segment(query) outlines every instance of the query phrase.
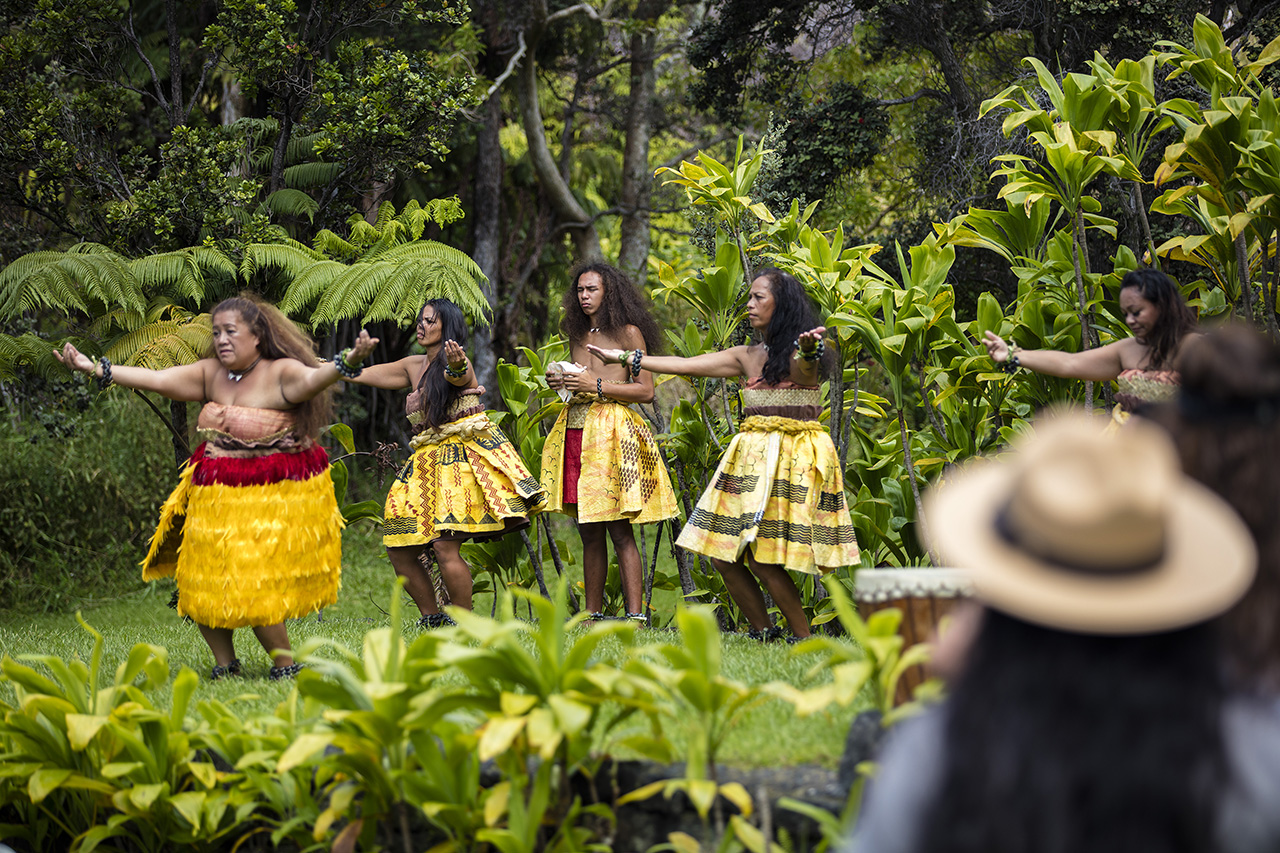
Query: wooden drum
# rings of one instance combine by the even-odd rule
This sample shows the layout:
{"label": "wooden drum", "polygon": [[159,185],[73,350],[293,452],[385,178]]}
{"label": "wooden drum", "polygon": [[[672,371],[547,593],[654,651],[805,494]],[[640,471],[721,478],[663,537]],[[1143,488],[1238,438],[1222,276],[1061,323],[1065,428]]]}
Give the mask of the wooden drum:
{"label": "wooden drum", "polygon": [[[904,614],[898,630],[904,641],[904,650],[914,644],[929,641],[934,635],[940,620],[951,611],[958,599],[972,597],[972,584],[962,570],[942,568],[879,568],[858,570],[855,575],[855,597],[860,615],[864,620],[877,611],[890,607],[897,607]],[[895,702],[899,704],[909,700],[915,688],[924,681],[927,675],[923,666],[913,666],[904,673],[897,687]]]}

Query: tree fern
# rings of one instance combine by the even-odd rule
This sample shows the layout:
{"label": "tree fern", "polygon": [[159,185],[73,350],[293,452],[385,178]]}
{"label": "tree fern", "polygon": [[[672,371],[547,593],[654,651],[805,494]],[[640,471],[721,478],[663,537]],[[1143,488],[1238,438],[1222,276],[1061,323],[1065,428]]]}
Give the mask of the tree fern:
{"label": "tree fern", "polygon": [[310,196],[298,189],[286,188],[269,194],[263,202],[264,206],[275,214],[297,217],[306,216],[310,221],[314,221],[314,215],[319,209],[319,204]]}
{"label": "tree fern", "polygon": [[332,285],[335,280],[349,269],[348,265],[335,261],[314,261],[310,266],[295,276],[279,303],[280,310],[291,316],[301,313],[305,307],[314,303]]}
{"label": "tree fern", "polygon": [[361,255],[362,249],[328,229],[321,229],[314,238],[313,244],[315,249],[331,257],[346,259],[355,259]]}
{"label": "tree fern", "polygon": [[66,375],[66,369],[54,358],[53,349],[47,341],[31,333],[26,333],[19,336],[0,334],[0,381],[9,381],[17,378],[19,368],[46,378]]}
{"label": "tree fern", "polygon": [[194,362],[205,356],[209,349],[211,338],[209,314],[188,315],[182,318],[149,323],[121,337],[112,343],[104,354],[115,363],[136,365],[153,369],[160,369]]}
{"label": "tree fern", "polygon": [[321,162],[306,162],[289,166],[284,169],[283,176],[286,187],[297,189],[308,189],[326,186],[340,175],[343,169],[342,164]]}
{"label": "tree fern", "polygon": [[316,261],[324,258],[322,254],[294,241],[290,243],[278,244],[255,243],[246,245],[239,272],[242,281],[249,282],[262,270],[278,270],[290,279],[295,278]]}

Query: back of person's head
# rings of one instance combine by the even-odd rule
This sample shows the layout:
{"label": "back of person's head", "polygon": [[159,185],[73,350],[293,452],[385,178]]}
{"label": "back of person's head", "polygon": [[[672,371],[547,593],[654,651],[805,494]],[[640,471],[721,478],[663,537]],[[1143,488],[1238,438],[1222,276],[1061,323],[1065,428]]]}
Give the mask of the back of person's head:
{"label": "back of person's head", "polygon": [[927,812],[920,851],[1108,853],[1212,850],[1217,792],[1226,774],[1220,719],[1225,694],[1210,620],[1233,604],[1248,585],[1254,566],[1253,547],[1241,522],[1221,500],[1180,473],[1173,447],[1158,427],[1135,422],[1111,436],[1096,422],[1077,415],[1047,419],[1001,459],[967,466],[931,494],[925,508],[934,545],[951,564],[968,570],[987,609],[947,706],[941,787]]}
{"label": "back of person's head", "polygon": [[1152,416],[1171,431],[1187,474],[1209,487],[1230,503],[1247,524],[1259,551],[1259,570],[1247,595],[1222,618],[1224,649],[1230,674],[1244,685],[1280,693],[1280,449],[1280,347],[1257,331],[1242,324],[1231,324],[1188,338],[1177,361],[1183,384],[1178,402],[1158,408]]}
{"label": "back of person's head", "polygon": [[1146,342],[1150,349],[1149,366],[1154,369],[1170,369],[1184,337],[1196,329],[1196,318],[1175,282],[1161,271],[1149,268],[1128,271],[1121,280],[1121,291],[1133,287],[1142,298],[1153,304],[1159,314]]}

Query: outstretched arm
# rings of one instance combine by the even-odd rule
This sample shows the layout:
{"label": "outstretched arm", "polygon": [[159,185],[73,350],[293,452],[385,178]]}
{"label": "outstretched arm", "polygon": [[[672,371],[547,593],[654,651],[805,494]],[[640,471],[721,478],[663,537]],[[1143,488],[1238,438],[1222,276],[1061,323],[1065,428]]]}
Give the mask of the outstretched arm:
{"label": "outstretched arm", "polygon": [[366,365],[358,376],[353,378],[344,378],[340,380],[348,383],[369,386],[391,391],[411,389],[425,368],[426,355],[410,355],[394,362]]}
{"label": "outstretched arm", "polygon": [[[614,381],[604,375],[617,376],[617,371],[606,371],[599,369],[588,369],[580,373],[547,372],[546,377],[549,387],[556,389],[562,388],[571,392],[598,395],[623,403],[651,403],[654,399],[654,389],[653,374],[647,370],[640,370],[638,375],[632,375],[634,349],[628,351],[626,367],[626,381]],[[643,353],[645,343],[642,333],[634,326],[625,326],[619,339],[625,346],[637,348]]]}
{"label": "outstretched arm", "polygon": [[[113,382],[125,387],[155,392],[175,401],[200,401],[206,398],[205,390],[206,368],[215,362],[211,359],[203,359],[195,363],[158,370],[133,366],[111,365],[111,377]],[[103,376],[103,368],[100,361],[94,361],[79,351],[71,343],[66,343],[61,351],[54,350],[55,358],[72,370],[97,377]]]}
{"label": "outstretched arm", "polygon": [[[285,402],[295,404],[311,399],[342,377],[341,373],[331,361],[317,367],[309,366],[289,358],[282,367],[280,374],[280,390]],[[352,368],[358,367],[363,360],[371,353],[379,340],[369,336],[366,330],[361,330],[353,347],[345,353],[344,361]]]}
{"label": "outstretched arm", "polygon": [[[1135,342],[1130,338],[1088,350],[1074,353],[1052,350],[1017,350],[1016,355],[1021,366],[1033,371],[1063,378],[1086,380],[1107,381],[1116,379],[1123,369],[1122,355],[1125,348],[1133,346]],[[1011,356],[1009,345],[996,334],[989,330],[984,333],[982,342],[993,361],[998,365],[1005,363]]]}
{"label": "outstretched arm", "polygon": [[[727,378],[746,375],[748,371],[743,360],[747,350],[746,346],[736,346],[727,350],[690,357],[643,355],[640,364],[641,369],[656,373],[717,378]],[[605,363],[621,363],[631,357],[631,351],[614,349],[603,349],[589,343],[586,348],[595,356]]]}

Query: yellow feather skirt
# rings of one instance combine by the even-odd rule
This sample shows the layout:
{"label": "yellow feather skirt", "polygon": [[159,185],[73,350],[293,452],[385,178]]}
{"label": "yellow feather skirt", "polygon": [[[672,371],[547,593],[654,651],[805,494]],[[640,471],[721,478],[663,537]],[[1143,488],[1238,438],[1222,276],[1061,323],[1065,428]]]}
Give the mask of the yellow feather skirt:
{"label": "yellow feather skirt", "polygon": [[676,541],[684,549],[728,562],[738,561],[749,547],[757,561],[808,574],[824,574],[842,566],[856,565],[860,558],[834,445],[819,423],[786,418],[753,416],[745,420],[741,431],[732,439],[711,481]]}
{"label": "yellow feather skirt", "polygon": [[439,539],[487,538],[526,526],[529,516],[541,510],[545,501],[544,492],[506,436],[482,414],[448,425],[438,433],[424,432],[413,438],[414,452],[391,485],[384,510],[384,546],[389,547],[421,546]]}
{"label": "yellow feather skirt", "polygon": [[[613,402],[593,402],[570,405],[561,412],[544,445],[540,478],[547,491],[547,510],[575,516],[583,524],[626,519],[635,524],[645,524],[676,517],[678,513],[676,499],[667,470],[649,426],[639,414],[624,404]],[[566,431],[579,426],[582,430],[581,471],[578,482],[578,500],[577,505],[564,503],[564,485]]]}
{"label": "yellow feather skirt", "polygon": [[[178,612],[207,627],[224,628],[270,625],[306,615],[335,602],[340,585],[342,516],[336,501],[324,451],[319,446],[302,453],[229,460],[205,458],[202,445],[184,468],[179,484],[162,507],[159,525],[142,566],[145,581],[173,575],[179,589]],[[218,463],[235,468],[233,477],[216,474]],[[277,477],[279,471],[281,457],[286,457],[290,474]]]}

